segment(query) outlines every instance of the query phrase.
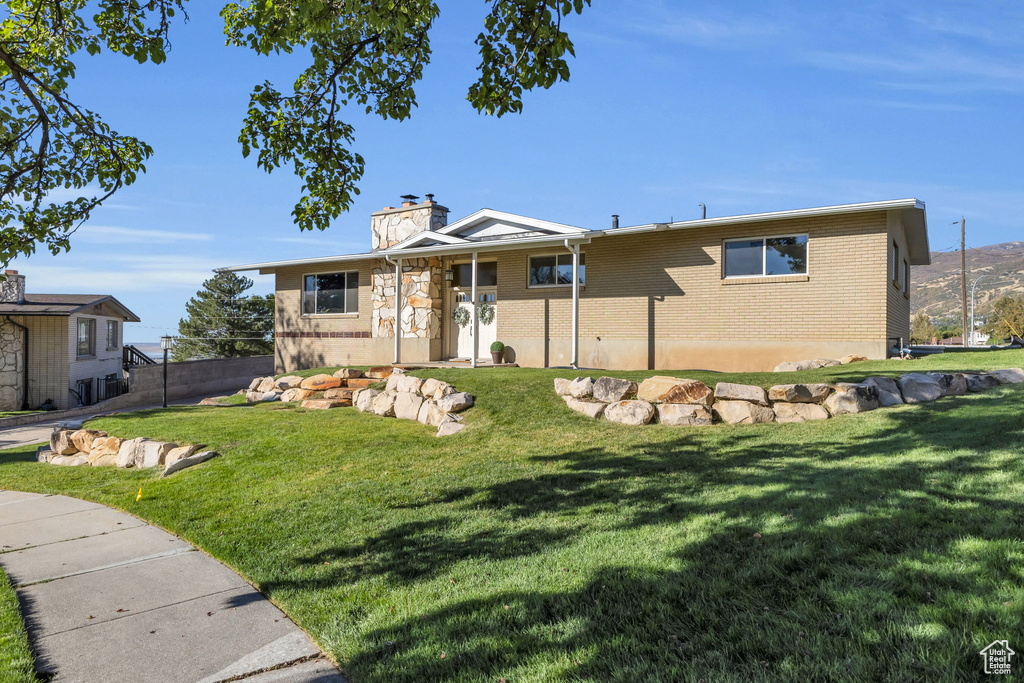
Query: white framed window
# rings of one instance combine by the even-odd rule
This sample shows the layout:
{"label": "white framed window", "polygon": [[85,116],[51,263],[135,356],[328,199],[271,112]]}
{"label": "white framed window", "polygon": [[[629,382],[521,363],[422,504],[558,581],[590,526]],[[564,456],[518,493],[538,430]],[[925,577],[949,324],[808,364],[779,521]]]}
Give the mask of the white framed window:
{"label": "white framed window", "polygon": [[95,355],[96,320],[92,318],[78,318],[77,323],[77,356],[81,357]]}
{"label": "white framed window", "polygon": [[800,275],[807,275],[808,251],[807,246],[808,238],[806,234],[732,239],[724,240],[723,253],[723,273],[725,278]]}
{"label": "white framed window", "polygon": [[[572,286],[573,257],[572,253],[561,253],[557,254],[530,256],[528,264],[528,288]],[[579,257],[579,284],[584,287],[586,279],[585,253],[580,252]]]}
{"label": "white framed window", "polygon": [[892,244],[892,256],[890,274],[891,272],[891,278],[894,285],[898,286],[899,280],[899,274],[900,260],[898,243],[894,240]]}
{"label": "white framed window", "polygon": [[118,325],[118,321],[114,320],[108,320],[106,323],[106,349],[111,350],[118,348],[119,344]]}
{"label": "white framed window", "polygon": [[910,278],[909,263],[905,258],[903,261],[903,293],[909,296],[910,290]]}
{"label": "white framed window", "polygon": [[[497,261],[478,261],[477,266],[477,283],[478,287],[489,287],[497,285]],[[472,284],[472,262],[466,263],[457,263],[452,266],[454,273],[452,285],[454,287],[465,289],[471,288]]]}
{"label": "white framed window", "polygon": [[328,315],[349,314],[358,313],[358,298],[359,276],[358,271],[317,273],[303,275],[302,315]]}

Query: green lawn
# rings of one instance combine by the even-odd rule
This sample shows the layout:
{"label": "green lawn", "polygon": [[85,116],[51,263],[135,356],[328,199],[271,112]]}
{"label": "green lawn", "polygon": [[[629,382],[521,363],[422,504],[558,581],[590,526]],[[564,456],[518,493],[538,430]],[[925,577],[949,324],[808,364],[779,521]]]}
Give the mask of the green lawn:
{"label": "green lawn", "polygon": [[33,670],[33,660],[29,647],[27,635],[20,615],[18,600],[5,573],[0,568],[0,683],[32,683],[36,680]]}
{"label": "green lawn", "polygon": [[[465,414],[470,430],[439,440],[431,427],[344,410],[310,411],[274,404],[204,408],[188,407],[103,418],[89,424],[114,434],[207,443],[224,456],[161,481],[153,471],[55,467],[33,463],[34,449],[0,452],[0,488],[66,493],[122,508],[184,536],[241,572],[306,629],[356,683],[404,681],[549,681],[952,680],[981,678],[980,650],[992,640],[1007,639],[1018,652],[1024,644],[1024,461],[1024,385],[815,423],[691,428],[656,425],[634,428],[586,418],[569,411],[553,392],[552,377],[575,375],[570,371],[525,369],[423,370],[477,396],[477,406]],[[1024,366],[1024,351],[949,354],[910,362],[872,362],[799,373],[729,375],[700,372],[671,373],[708,381],[774,382],[855,380],[871,374]],[[637,380],[653,373],[614,372]]]}
{"label": "green lawn", "polygon": [[30,410],[24,411],[0,411],[0,418],[4,418],[18,416],[22,415],[33,414],[42,411]]}

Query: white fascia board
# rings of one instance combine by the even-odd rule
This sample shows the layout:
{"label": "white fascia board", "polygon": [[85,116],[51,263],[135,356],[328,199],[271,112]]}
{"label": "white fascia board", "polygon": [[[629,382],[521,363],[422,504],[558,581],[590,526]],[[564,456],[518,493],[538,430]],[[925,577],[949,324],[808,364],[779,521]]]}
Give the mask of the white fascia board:
{"label": "white fascia board", "polygon": [[432,240],[448,244],[461,244],[468,243],[468,240],[450,235],[441,233],[438,231],[424,231],[413,236],[400,243],[394,245],[388,250],[403,250],[412,247],[419,243]]}
{"label": "white fascia board", "polygon": [[272,269],[294,266],[324,263],[363,260],[381,257],[378,253],[363,253],[359,254],[340,255],[260,263],[241,265],[214,269],[214,272],[239,272]]}
{"label": "white fascia board", "polygon": [[[906,209],[924,209],[924,203],[914,198],[830,206],[762,213],[699,219],[669,223],[668,229],[682,229],[712,226],[737,224],[775,220],[783,220],[841,214]],[[614,229],[605,232],[614,233]]]}
{"label": "white fascia board", "polygon": [[392,258],[403,258],[427,256],[440,256],[462,254],[477,252],[483,253],[490,252],[526,249],[538,247],[563,246],[566,240],[573,244],[589,244],[593,237],[602,235],[598,232],[584,231],[584,234],[565,235],[480,242],[467,242],[456,245],[439,245],[395,251],[382,251],[375,255],[380,258],[386,255]]}
{"label": "white fascia board", "polygon": [[540,230],[561,234],[574,234],[590,232],[584,228],[551,222],[510,213],[485,208],[478,211],[434,232],[438,234],[453,234],[470,227],[480,222],[491,219],[524,225]]}

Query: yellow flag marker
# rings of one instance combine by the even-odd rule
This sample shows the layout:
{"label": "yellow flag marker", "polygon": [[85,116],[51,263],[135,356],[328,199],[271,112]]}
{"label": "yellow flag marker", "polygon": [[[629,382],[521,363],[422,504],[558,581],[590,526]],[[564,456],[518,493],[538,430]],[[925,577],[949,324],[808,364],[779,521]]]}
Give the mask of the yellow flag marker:
{"label": "yellow flag marker", "polygon": [[137,495],[136,500],[137,501],[141,500],[142,496],[142,489],[140,486],[140,488]]}

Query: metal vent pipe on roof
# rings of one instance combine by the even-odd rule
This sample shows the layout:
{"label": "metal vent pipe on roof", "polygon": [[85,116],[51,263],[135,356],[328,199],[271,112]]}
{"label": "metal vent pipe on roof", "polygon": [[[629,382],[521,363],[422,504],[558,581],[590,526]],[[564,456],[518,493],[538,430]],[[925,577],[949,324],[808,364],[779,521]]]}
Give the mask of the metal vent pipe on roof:
{"label": "metal vent pipe on roof", "polygon": [[706,215],[707,211],[706,207],[704,203],[699,203],[698,206],[700,206],[702,211],[701,219],[706,219]]}
{"label": "metal vent pipe on roof", "polygon": [[617,214],[613,214],[612,217],[612,229],[617,229],[619,226],[619,215]]}

